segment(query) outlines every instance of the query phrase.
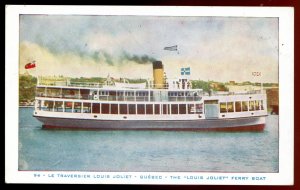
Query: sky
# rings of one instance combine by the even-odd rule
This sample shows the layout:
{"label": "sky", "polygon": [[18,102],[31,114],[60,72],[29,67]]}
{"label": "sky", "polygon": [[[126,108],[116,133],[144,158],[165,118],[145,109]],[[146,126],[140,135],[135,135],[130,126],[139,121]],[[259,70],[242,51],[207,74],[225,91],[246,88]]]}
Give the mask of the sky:
{"label": "sky", "polygon": [[[136,16],[100,16],[20,15],[20,63],[20,74],[25,72],[24,65],[32,61],[36,61],[36,68],[27,70],[31,75],[47,76],[60,75],[72,77],[114,77],[139,78],[152,79],[152,61],[157,60],[162,61],[167,77],[172,78],[180,77],[180,67],[191,67],[190,79],[211,80],[222,82],[233,81],[240,82],[244,81],[261,82],[278,82],[278,18],[214,17],[188,17]],[[178,47],[177,51],[164,50],[164,47],[174,46]],[[251,72],[261,72],[261,77],[254,77]]]}

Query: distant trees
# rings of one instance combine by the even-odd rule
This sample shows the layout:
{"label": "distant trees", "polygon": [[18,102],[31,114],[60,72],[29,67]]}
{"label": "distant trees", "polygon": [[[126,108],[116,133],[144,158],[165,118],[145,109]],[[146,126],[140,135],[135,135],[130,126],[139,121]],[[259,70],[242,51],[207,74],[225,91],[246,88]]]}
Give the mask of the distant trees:
{"label": "distant trees", "polygon": [[203,91],[208,92],[209,92],[211,88],[209,84],[209,82],[200,80],[193,80],[192,83],[192,87],[195,88],[199,89],[203,89]]}
{"label": "distant trees", "polygon": [[30,75],[21,75],[19,78],[19,103],[22,102],[30,102],[34,101],[35,91],[37,81],[36,77],[34,77]]}
{"label": "distant trees", "polygon": [[128,79],[129,83],[143,83],[148,81],[145,79]]}
{"label": "distant trees", "polygon": [[218,83],[217,87],[214,89],[212,90],[219,91],[229,91],[229,89],[225,86],[226,85],[222,83]]}
{"label": "distant trees", "polygon": [[82,77],[78,78],[71,78],[71,82],[84,82],[99,83],[103,83],[106,79],[107,78],[95,77],[88,78]]}
{"label": "distant trees", "polygon": [[193,88],[196,88],[203,89],[203,91],[208,92],[212,91],[210,90],[217,91],[228,91],[228,89],[225,85],[224,83],[217,82],[211,81],[195,80],[192,81]]}

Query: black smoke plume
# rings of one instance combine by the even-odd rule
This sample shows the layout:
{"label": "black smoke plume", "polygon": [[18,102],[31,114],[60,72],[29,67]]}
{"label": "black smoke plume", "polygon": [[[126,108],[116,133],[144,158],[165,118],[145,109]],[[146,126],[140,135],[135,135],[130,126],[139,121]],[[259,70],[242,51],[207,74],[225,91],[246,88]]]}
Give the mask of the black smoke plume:
{"label": "black smoke plume", "polygon": [[153,64],[151,63],[157,60],[147,55],[142,55],[130,54],[126,52],[124,52],[116,56],[117,59],[114,59],[113,56],[105,51],[96,51],[98,52],[94,52],[91,56],[96,62],[103,61],[108,64],[110,65],[114,65],[119,62],[117,61],[124,62],[130,61],[134,62],[138,64]]}
{"label": "black smoke plume", "polygon": [[156,59],[151,57],[147,55],[140,55],[142,56],[136,55],[130,55],[129,53],[125,52],[124,52],[122,56],[122,59],[125,60],[131,61],[135,62],[139,64],[150,64],[155,61],[156,61]]}

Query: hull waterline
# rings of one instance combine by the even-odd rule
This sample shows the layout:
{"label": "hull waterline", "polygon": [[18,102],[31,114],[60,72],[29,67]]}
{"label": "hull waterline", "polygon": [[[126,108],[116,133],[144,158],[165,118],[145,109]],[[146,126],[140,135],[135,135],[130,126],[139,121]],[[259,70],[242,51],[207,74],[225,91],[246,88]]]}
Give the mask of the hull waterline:
{"label": "hull waterline", "polygon": [[43,128],[48,129],[82,129],[115,130],[169,130],[192,131],[260,131],[264,130],[265,124],[265,117],[237,118],[239,119],[223,119],[203,120],[181,121],[160,121],[140,120],[136,121],[132,120],[119,121],[109,120],[99,120],[77,119],[57,118],[37,117],[37,119],[43,122]]}

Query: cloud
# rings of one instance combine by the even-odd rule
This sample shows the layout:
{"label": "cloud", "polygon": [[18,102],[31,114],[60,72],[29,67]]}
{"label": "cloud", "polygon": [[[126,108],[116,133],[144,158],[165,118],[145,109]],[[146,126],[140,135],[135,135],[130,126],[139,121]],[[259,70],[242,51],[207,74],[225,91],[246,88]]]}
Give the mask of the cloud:
{"label": "cloud", "polygon": [[[39,66],[39,72],[46,75],[61,74],[71,76],[100,76],[105,77],[109,73],[115,76],[129,76],[133,78],[152,78],[152,72],[150,63],[155,60],[162,60],[167,74],[171,78],[179,77],[181,67],[191,66],[191,77],[195,79],[224,81],[233,80],[239,81],[254,80],[250,73],[254,71],[261,71],[263,76],[259,80],[271,82],[278,82],[278,20],[274,18],[242,18],[208,17],[159,17],[145,16],[141,17],[131,16],[44,16],[27,16],[21,16],[20,25],[20,72],[24,73],[24,65],[33,59],[37,61]],[[164,51],[164,47],[178,44],[178,52]]]}
{"label": "cloud", "polygon": [[[95,56],[82,56],[72,53],[53,53],[48,49],[37,44],[28,42],[22,42],[20,45],[20,74],[25,72],[24,65],[34,59],[37,63],[36,69],[27,70],[30,74],[37,75],[61,75],[75,77],[105,77],[109,74],[110,76],[117,77],[142,78],[152,78],[152,68],[151,64],[141,64],[144,63],[151,63],[153,58],[146,56],[131,55],[125,52],[122,58],[113,56],[107,53],[100,53]],[[245,81],[249,80],[254,81],[259,81],[274,82],[278,81],[278,67],[271,66],[278,61],[268,56],[262,56],[250,57],[246,55],[242,56],[220,59],[210,59],[198,57],[197,58],[193,57],[188,58],[182,57],[178,58],[172,56],[166,57],[162,60],[164,65],[165,71],[169,78],[176,78],[180,76],[180,67],[191,67],[191,78],[194,79],[224,81],[234,80],[239,81]],[[262,77],[258,78],[253,78],[251,74],[254,71],[262,71]]]}
{"label": "cloud", "polygon": [[145,39],[143,34],[138,32],[136,32],[133,34],[129,32],[124,32],[117,35],[105,32],[98,31],[96,32],[92,32],[86,35],[84,39],[84,41],[86,41],[88,51],[103,51],[111,55],[120,55],[124,53],[122,52],[126,52],[138,54],[146,54],[147,52],[144,47],[148,46],[144,43]]}
{"label": "cloud", "polygon": [[[150,78],[152,75],[152,69],[151,65],[145,65],[137,64],[136,60],[129,60],[123,61],[123,64],[117,66],[112,64],[105,59],[95,59],[94,57],[86,56],[80,56],[80,55],[68,52],[69,53],[56,53],[52,52],[48,49],[37,44],[29,42],[21,42],[20,47],[20,73],[25,73],[25,64],[31,61],[35,60],[37,65],[35,69],[31,69],[27,70],[30,74],[35,75],[42,75],[46,76],[61,75],[73,77],[105,77],[108,75],[116,77],[126,77],[130,76],[130,78]],[[112,57],[111,54],[106,56],[111,56],[109,59],[118,60],[119,58]],[[130,55],[127,56],[131,57]]]}

